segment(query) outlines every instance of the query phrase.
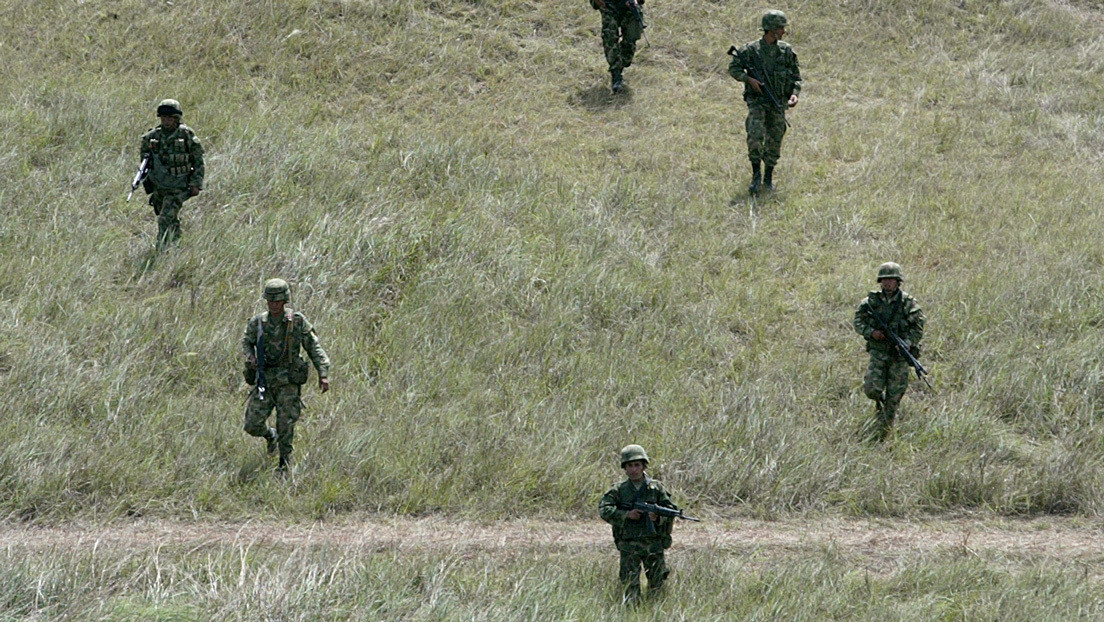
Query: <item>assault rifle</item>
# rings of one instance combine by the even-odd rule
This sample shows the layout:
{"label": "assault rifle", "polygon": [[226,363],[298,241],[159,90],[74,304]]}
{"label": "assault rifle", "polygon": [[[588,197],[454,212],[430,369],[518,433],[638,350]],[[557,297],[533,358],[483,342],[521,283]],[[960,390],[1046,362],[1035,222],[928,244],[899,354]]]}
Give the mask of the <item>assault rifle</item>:
{"label": "assault rifle", "polygon": [[683,511],[655,504],[642,502],[636,502],[630,506],[627,504],[620,508],[630,510],[634,509],[642,512],[647,523],[649,533],[655,533],[655,526],[648,514],[653,513],[659,516],[687,520],[701,523],[700,519],[686,516]]}
{"label": "assault rifle", "polygon": [[926,377],[929,372],[915,357],[911,352],[907,343],[896,334],[893,330],[889,328],[888,323],[877,313],[871,310],[870,315],[874,317],[883,332],[889,336],[896,346],[899,352],[903,355],[910,366],[913,367],[918,378],[924,381],[930,389],[935,389]]}
{"label": "assault rifle", "polygon": [[136,189],[142,184],[149,172],[149,165],[152,155],[152,151],[146,155],[146,156],[141,163],[135,176],[132,182],[130,191],[128,194],[126,201],[129,202]]}
{"label": "assault rifle", "polygon": [[[746,73],[752,78],[759,82],[762,93],[776,110],[782,114],[783,121],[787,127],[791,126],[785,116],[785,112],[787,108],[775,95],[765,77],[765,66],[760,56],[755,54],[756,61],[758,60],[760,67],[750,66],[746,65],[743,67]],[[731,46],[727,54],[736,58],[738,50],[735,46]]]}
{"label": "assault rifle", "polygon": [[265,394],[265,386],[266,382],[264,364],[265,359],[264,344],[263,324],[259,315],[257,320],[257,340],[255,348],[255,354],[257,361],[256,365],[257,369],[255,383],[258,393],[258,399],[263,402]]}

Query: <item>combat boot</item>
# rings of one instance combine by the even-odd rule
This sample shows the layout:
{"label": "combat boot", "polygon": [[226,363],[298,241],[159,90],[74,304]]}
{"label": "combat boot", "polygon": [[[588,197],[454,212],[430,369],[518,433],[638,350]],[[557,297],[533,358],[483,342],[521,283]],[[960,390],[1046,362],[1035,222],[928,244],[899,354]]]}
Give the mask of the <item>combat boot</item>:
{"label": "combat boot", "polygon": [[611,89],[614,94],[621,92],[624,88],[624,86],[621,69],[613,69],[611,72]]}
{"label": "combat boot", "polygon": [[266,448],[268,455],[275,455],[278,448],[278,435],[276,429],[269,427],[265,437],[267,445]]}
{"label": "combat boot", "polygon": [[765,168],[763,180],[763,188],[765,191],[772,192],[776,189],[773,184],[773,174],[774,166],[766,166]]}
{"label": "combat boot", "polygon": [[754,195],[758,194],[761,186],[761,180],[760,162],[753,162],[752,165],[753,174],[751,183],[748,187],[748,191],[749,195]]}
{"label": "combat boot", "polygon": [[280,454],[279,458],[279,462],[278,466],[276,470],[277,473],[283,475],[287,473],[290,467],[290,454]]}

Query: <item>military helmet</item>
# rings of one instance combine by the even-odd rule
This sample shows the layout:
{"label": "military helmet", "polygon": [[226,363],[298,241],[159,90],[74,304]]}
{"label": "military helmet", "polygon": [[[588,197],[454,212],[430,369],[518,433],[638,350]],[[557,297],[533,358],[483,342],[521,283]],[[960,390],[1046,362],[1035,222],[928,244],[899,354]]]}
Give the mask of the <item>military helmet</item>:
{"label": "military helmet", "polygon": [[622,468],[629,462],[638,460],[642,460],[646,464],[650,461],[643,447],[635,444],[632,444],[625,447],[620,451],[621,463]]}
{"label": "military helmet", "polygon": [[764,31],[773,31],[788,25],[788,20],[785,14],[779,10],[768,10],[763,16],[761,22],[761,29]]}
{"label": "military helmet", "polygon": [[264,286],[264,299],[271,301],[290,301],[290,285],[285,281],[278,278],[267,280]]}
{"label": "military helmet", "polygon": [[879,265],[877,280],[879,282],[884,279],[888,278],[892,278],[902,282],[904,281],[901,266],[894,262],[887,262]]}
{"label": "military helmet", "polygon": [[157,108],[157,116],[171,116],[182,117],[182,109],[179,102],[173,99],[164,99],[159,104]]}

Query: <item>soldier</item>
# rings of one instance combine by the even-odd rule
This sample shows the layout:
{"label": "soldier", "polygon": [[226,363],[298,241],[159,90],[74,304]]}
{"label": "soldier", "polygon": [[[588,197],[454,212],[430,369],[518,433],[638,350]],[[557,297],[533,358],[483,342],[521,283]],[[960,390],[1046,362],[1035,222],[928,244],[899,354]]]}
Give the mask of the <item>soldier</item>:
{"label": "soldier", "polygon": [[624,87],[622,71],[631,65],[635,51],[636,43],[642,35],[644,26],[641,7],[645,0],[591,0],[592,7],[601,12],[603,45],[611,76],[611,91],[618,94]]}
{"label": "soldier", "polygon": [[[300,347],[306,351],[318,372],[320,389],[324,394],[329,388],[328,377],[330,362],[311,324],[303,314],[284,307],[290,299],[290,285],[282,279],[271,279],[264,284],[264,296],[267,301],[268,312],[257,315],[249,320],[242,339],[242,347],[247,361],[246,376],[256,378],[258,336],[262,337],[264,386],[254,388],[250,395],[245,416],[244,430],[250,435],[265,438],[269,455],[279,450],[279,472],[286,472],[292,450],[295,424],[299,417],[302,405],[300,398],[301,387],[309,378],[309,365],[300,356]],[[267,417],[276,409],[276,428],[266,427]]]}
{"label": "soldier", "polygon": [[871,357],[862,390],[876,405],[873,435],[879,441],[884,440],[892,426],[898,405],[906,391],[909,382],[910,366],[886,331],[886,326],[905,342],[913,356],[919,357],[925,319],[920,306],[912,296],[900,289],[903,278],[901,267],[897,263],[887,262],[878,267],[877,281],[882,288],[870,292],[860,305],[854,317],[854,329],[866,339],[866,349]]}
{"label": "soldier", "polygon": [[670,572],[665,563],[664,552],[672,543],[673,518],[658,516],[653,513],[645,514],[632,507],[636,502],[650,503],[678,510],[661,483],[648,477],[645,472],[649,459],[644,449],[639,445],[631,444],[620,451],[621,465],[628,478],[606,492],[600,500],[599,509],[601,518],[611,524],[615,544],[620,553],[620,567],[619,578],[623,587],[623,604],[633,605],[639,602],[641,596],[640,575],[642,565],[646,572],[649,584],[648,596],[659,595]]}
{"label": "soldier", "polygon": [[157,107],[160,124],[142,136],[140,153],[142,159],[151,154],[146,189],[150,194],[149,202],[158,218],[158,231],[157,246],[160,251],[181,236],[179,211],[186,200],[199,194],[203,187],[204,171],[203,147],[192,129],[181,123],[182,110],[178,100],[164,99]]}
{"label": "soldier", "polygon": [[[751,163],[753,176],[748,189],[749,194],[757,194],[763,184],[768,191],[773,191],[773,170],[780,156],[780,148],[787,126],[784,105],[791,108],[797,105],[802,84],[797,57],[791,46],[781,41],[786,32],[788,21],[784,12],[770,9],[761,19],[761,26],[764,33],[762,38],[735,50],[728,70],[732,77],[745,84],[743,97],[748,106],[748,115],[745,123],[749,159]],[[772,103],[764,87],[769,88],[779,105]],[[753,77],[749,73],[762,77],[766,84]],[[765,171],[761,171],[761,161],[765,166]]]}

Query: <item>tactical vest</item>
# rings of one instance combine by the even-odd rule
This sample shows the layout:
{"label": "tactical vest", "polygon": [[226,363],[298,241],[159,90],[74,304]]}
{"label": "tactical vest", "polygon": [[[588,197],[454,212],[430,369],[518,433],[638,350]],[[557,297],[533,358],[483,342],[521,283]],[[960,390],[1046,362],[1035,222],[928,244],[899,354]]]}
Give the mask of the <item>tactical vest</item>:
{"label": "tactical vest", "polygon": [[182,124],[173,132],[168,134],[160,127],[154,129],[150,138],[150,150],[153,155],[150,176],[155,185],[172,188],[186,188],[193,170],[192,155],[193,140],[189,128]]}

